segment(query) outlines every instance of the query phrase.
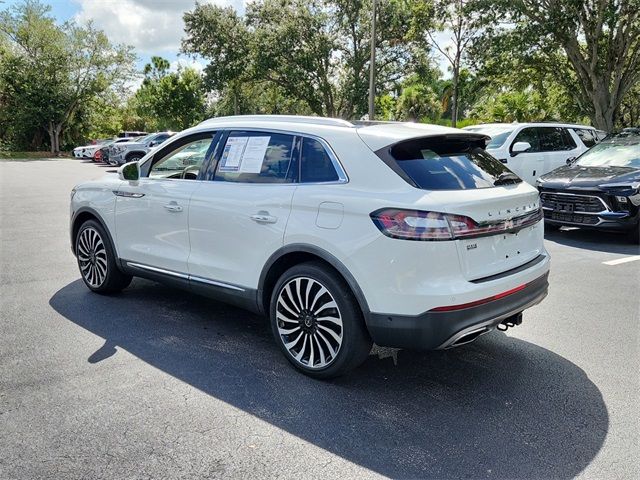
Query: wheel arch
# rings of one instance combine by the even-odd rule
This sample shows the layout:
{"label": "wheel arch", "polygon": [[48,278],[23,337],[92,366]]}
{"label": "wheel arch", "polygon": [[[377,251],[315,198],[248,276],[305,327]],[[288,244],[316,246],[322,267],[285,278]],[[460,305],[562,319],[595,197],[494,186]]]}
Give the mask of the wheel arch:
{"label": "wheel arch", "polygon": [[346,282],[357,301],[366,320],[370,311],[365,297],[356,280],[344,264],[332,254],[318,247],[307,244],[292,244],[283,247],[274,252],[265,264],[260,276],[257,293],[257,302],[260,313],[269,314],[269,304],[272,291],[279,277],[288,269],[297,264],[308,261],[319,261],[325,264],[335,271]]}
{"label": "wheel arch", "polygon": [[116,262],[119,262],[119,257],[117,253],[116,245],[109,229],[107,228],[106,223],[95,209],[88,207],[80,207],[74,214],[71,224],[71,248],[74,255],[76,255],[75,246],[77,235],[82,224],[89,220],[93,220],[99,223],[109,238],[110,243],[116,254]]}
{"label": "wheel arch", "polygon": [[125,157],[125,160],[128,162],[131,157],[135,155],[141,156],[140,157],[140,158],[144,157],[146,154],[146,152],[139,150],[133,150],[135,151],[128,152]]}

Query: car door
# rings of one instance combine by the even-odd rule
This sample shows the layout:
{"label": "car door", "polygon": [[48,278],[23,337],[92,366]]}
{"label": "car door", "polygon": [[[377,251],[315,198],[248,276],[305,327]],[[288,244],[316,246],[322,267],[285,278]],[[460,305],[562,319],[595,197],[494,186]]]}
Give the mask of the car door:
{"label": "car door", "polygon": [[212,146],[213,132],[206,132],[181,138],[158,151],[151,160],[149,165],[144,165],[141,169],[142,174],[139,180],[126,182],[117,190],[116,215],[116,241],[121,258],[135,267],[155,271],[159,269],[176,274],[186,274],[189,253],[188,208],[191,197],[200,182],[198,178],[199,170]]}
{"label": "car door", "polygon": [[567,129],[563,127],[542,127],[538,128],[538,133],[540,145],[540,149],[544,154],[544,165],[538,176],[542,175],[567,164],[567,160],[578,156],[581,152],[576,143]]}
{"label": "car door", "polygon": [[246,291],[256,288],[261,271],[271,254],[283,245],[283,239],[291,208],[291,202],[296,186],[296,171],[295,164],[298,153],[298,140],[294,134],[265,131],[229,131],[223,137],[215,155],[215,162],[210,168],[207,180],[202,182],[194,192],[189,208],[191,251],[189,259],[189,272],[195,280],[225,288]]}
{"label": "car door", "polygon": [[[509,168],[521,178],[530,184],[534,184],[536,179],[541,175],[544,168],[544,155],[540,147],[539,137],[538,133],[539,127],[525,127],[516,134],[509,147],[510,157],[508,161]],[[513,146],[519,142],[526,142],[530,144],[531,148],[524,152],[519,153],[513,152]]]}

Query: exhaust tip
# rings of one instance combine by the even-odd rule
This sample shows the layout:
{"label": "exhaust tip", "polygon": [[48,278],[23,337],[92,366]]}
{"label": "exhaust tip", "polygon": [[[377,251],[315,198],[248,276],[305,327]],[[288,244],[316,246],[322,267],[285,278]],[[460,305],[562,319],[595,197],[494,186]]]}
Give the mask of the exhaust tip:
{"label": "exhaust tip", "polygon": [[463,335],[456,339],[445,348],[450,348],[459,346],[467,344],[472,342],[476,340],[480,336],[484,334],[489,332],[491,330],[486,326],[481,328],[464,333]]}

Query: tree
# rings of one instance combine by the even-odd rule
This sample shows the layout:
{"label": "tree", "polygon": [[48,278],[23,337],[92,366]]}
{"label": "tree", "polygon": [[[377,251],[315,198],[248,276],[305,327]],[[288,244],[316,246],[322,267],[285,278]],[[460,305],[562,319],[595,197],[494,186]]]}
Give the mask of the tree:
{"label": "tree", "polygon": [[4,39],[0,60],[0,83],[3,87],[2,97],[7,102],[6,107],[15,111],[18,118],[32,122],[28,129],[45,129],[49,137],[51,153],[59,153],[61,135],[83,104],[113,88],[121,88],[133,72],[133,56],[128,47],[111,45],[105,35],[90,24],[83,28],[70,21],[59,27],[49,15],[50,8],[34,0],[27,0],[0,13],[0,33]]}
{"label": "tree", "polygon": [[226,90],[231,96],[233,100],[233,113],[237,115],[241,113],[240,107],[242,87],[251,81],[251,74],[248,63],[250,52],[250,33],[244,19],[231,7],[221,7],[210,4],[197,4],[195,9],[190,12],[185,12],[184,19],[186,36],[182,41],[182,51],[188,54],[197,54],[212,61],[205,69],[205,85],[210,89],[221,92]]}
{"label": "tree", "polygon": [[[267,91],[277,91],[292,101],[289,106],[300,107],[317,115],[359,118],[367,111],[367,81],[370,41],[370,0],[265,0],[252,2],[246,5],[246,14],[242,17],[232,8],[198,4],[193,11],[185,14],[185,38],[181,47],[185,53],[201,55],[210,62],[205,71],[205,83],[214,89],[216,95],[231,94],[235,96],[237,106],[252,105],[251,101],[240,101],[237,97],[239,93],[261,88]],[[404,6],[405,0],[386,0],[379,12],[379,34],[376,45],[380,52],[377,66],[379,88],[386,91],[405,76],[411,57],[406,34],[409,16]]]}
{"label": "tree", "polygon": [[[413,37],[420,39],[424,43],[433,47],[445,58],[450,65],[452,75],[451,96],[451,123],[454,128],[458,120],[460,89],[460,74],[467,49],[479,34],[480,30],[478,25],[479,21],[476,11],[471,6],[469,0],[434,0],[433,3],[422,0],[416,0],[413,4],[413,19],[411,33]],[[425,16],[436,19],[436,30],[451,32],[448,40],[437,38],[430,22],[425,20]]]}
{"label": "tree", "polygon": [[608,131],[614,129],[614,120],[623,99],[627,93],[640,79],[640,0],[476,0],[475,6],[482,14],[486,22],[487,30],[478,52],[490,57],[500,46],[501,52],[520,59],[541,77],[550,75],[572,95],[576,95],[595,127]]}
{"label": "tree", "polygon": [[441,102],[435,92],[423,84],[409,84],[403,88],[402,93],[398,99],[396,111],[397,118],[402,119],[416,121],[422,121],[427,120],[432,121],[436,121],[440,118],[441,110]]}
{"label": "tree", "polygon": [[146,65],[144,69],[145,77],[141,86],[135,95],[136,99],[136,108],[139,115],[148,119],[147,128],[166,130],[182,130],[191,126],[200,121],[204,118],[206,100],[201,74],[192,68],[178,68],[178,72],[171,72],[169,62],[165,59],[154,56],[151,63]]}

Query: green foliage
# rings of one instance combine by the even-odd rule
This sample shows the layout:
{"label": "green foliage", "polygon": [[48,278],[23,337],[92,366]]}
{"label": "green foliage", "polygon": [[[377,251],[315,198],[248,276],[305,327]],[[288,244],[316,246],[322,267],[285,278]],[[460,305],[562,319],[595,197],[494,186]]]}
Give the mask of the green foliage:
{"label": "green foliage", "polygon": [[35,147],[41,146],[46,133],[52,152],[59,152],[64,132],[91,99],[98,97],[113,89],[120,88],[132,73],[133,56],[129,48],[111,45],[105,35],[91,25],[82,28],[70,21],[59,27],[49,15],[50,8],[34,0],[26,0],[0,13],[0,95],[2,109],[11,113],[11,124],[0,129],[6,131],[14,144]]}
{"label": "green foliage", "polygon": [[140,117],[145,119],[146,130],[182,130],[194,125],[204,118],[206,100],[201,75],[195,70],[191,68],[179,68],[177,72],[169,72],[170,65],[168,61],[160,57],[152,57],[152,63],[146,65],[144,71],[145,77],[141,86],[135,94],[135,110]]}
{"label": "green foliage", "polygon": [[609,132],[613,127],[613,122],[624,96],[640,79],[640,0],[561,0],[542,3],[532,0],[475,0],[475,7],[484,15],[485,29],[483,36],[476,44],[474,52],[485,74],[501,74],[518,82],[552,81],[561,86],[570,97],[575,97],[581,111],[589,114],[594,125]]}
{"label": "green foliage", "polygon": [[396,114],[397,118],[414,121],[427,121],[434,122],[440,119],[441,111],[441,104],[440,100],[433,90],[423,84],[411,84],[404,87],[397,103]]}
{"label": "green foliage", "polygon": [[[231,8],[197,4],[195,10],[184,15],[186,36],[182,49],[187,53],[200,55],[210,61],[205,71],[205,81],[220,97],[231,96],[235,113],[247,113],[262,110],[252,101],[241,96],[259,87],[271,93],[276,87],[278,94],[293,100],[286,105],[292,109],[286,113],[298,113],[300,108],[318,115],[360,118],[367,110],[371,1],[335,0],[320,2],[312,0],[265,0],[250,2],[246,7],[244,18]],[[397,86],[402,79],[407,66],[412,62],[411,43],[406,36],[409,18],[404,0],[391,0],[380,3],[378,22],[380,34],[377,38],[378,61],[377,90],[383,94]],[[231,104],[226,100],[221,100],[223,105]]]}

